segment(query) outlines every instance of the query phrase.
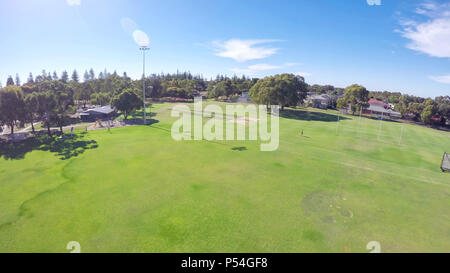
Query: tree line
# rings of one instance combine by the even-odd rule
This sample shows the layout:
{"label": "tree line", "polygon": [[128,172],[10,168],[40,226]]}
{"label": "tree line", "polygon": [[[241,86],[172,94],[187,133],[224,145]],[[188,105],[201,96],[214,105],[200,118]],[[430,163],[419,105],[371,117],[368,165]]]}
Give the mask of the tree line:
{"label": "tree line", "polygon": [[439,96],[434,99],[417,97],[397,92],[391,92],[385,91],[381,92],[373,91],[369,91],[363,86],[355,84],[354,85],[347,87],[344,91],[345,96],[337,101],[337,107],[340,109],[349,108],[353,115],[362,109],[367,108],[369,99],[372,98],[394,105],[394,110],[400,112],[403,119],[408,119],[430,125],[438,125],[445,126],[446,121],[450,119],[450,96]]}
{"label": "tree line", "polygon": [[433,100],[387,91],[382,92],[368,91],[365,87],[358,85],[353,85],[346,88],[337,88],[331,85],[308,85],[303,77],[290,74],[284,74],[266,77],[262,79],[255,78],[219,75],[215,78],[207,79],[200,75],[193,75],[189,72],[163,73],[150,75],[144,79],[132,80],[125,72],[121,76],[116,72],[111,73],[106,70],[96,74],[93,69],[85,70],[82,81],[79,73],[75,70],[70,73],[63,71],[59,76],[56,72],[50,73],[44,70],[35,78],[31,72],[23,84],[18,75],[14,78],[9,76],[5,87],[0,89],[0,125],[7,125],[14,133],[14,127],[20,127],[30,123],[34,133],[33,121],[41,121],[51,135],[51,127],[59,127],[61,132],[64,125],[68,123],[70,116],[80,108],[86,108],[88,104],[101,105],[111,104],[114,108],[123,113],[125,118],[134,111],[142,107],[142,88],[144,80],[146,97],[155,100],[167,97],[173,97],[191,99],[203,92],[207,92],[207,97],[213,99],[235,99],[243,93],[248,91],[250,97],[255,103],[267,105],[279,105],[283,111],[285,106],[296,106],[302,103],[308,94],[326,94],[343,97],[335,102],[338,108],[349,108],[354,113],[367,106],[369,98],[376,98],[395,105],[395,110],[400,112],[404,118],[408,118],[428,124],[435,122],[434,116],[439,116],[446,120],[450,119],[450,100],[449,96],[438,97]]}

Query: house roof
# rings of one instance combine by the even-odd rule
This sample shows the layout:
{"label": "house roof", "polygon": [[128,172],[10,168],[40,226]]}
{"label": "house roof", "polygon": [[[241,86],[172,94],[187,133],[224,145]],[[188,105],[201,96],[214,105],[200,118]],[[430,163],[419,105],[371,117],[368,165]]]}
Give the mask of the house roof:
{"label": "house roof", "polygon": [[373,104],[377,105],[388,106],[385,102],[375,99],[373,99],[373,98],[369,100],[368,103],[368,104],[375,105]]}
{"label": "house roof", "polygon": [[111,105],[107,105],[105,106],[99,107],[91,109],[89,109],[83,112],[83,113],[88,114],[93,113],[110,114],[114,112],[114,109],[109,106]]}
{"label": "house roof", "polygon": [[309,97],[313,100],[330,100],[331,98],[330,96],[326,94],[321,94],[323,95],[312,95]]}

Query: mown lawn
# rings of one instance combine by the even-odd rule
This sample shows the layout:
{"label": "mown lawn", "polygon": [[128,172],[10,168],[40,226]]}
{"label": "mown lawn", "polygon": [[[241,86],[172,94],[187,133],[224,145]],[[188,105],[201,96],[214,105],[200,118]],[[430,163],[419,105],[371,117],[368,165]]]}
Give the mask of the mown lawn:
{"label": "mown lawn", "polygon": [[[307,109],[286,111],[280,121],[280,146],[276,152],[261,152],[259,142],[241,141],[174,141],[169,133],[174,119],[169,116],[173,104],[157,104],[152,108],[154,123],[150,126],[139,126],[80,133],[60,144],[56,140],[27,143],[16,149],[0,145],[0,252],[68,252],[65,245],[70,241],[79,241],[82,252],[367,252],[366,246],[369,241],[379,241],[383,252],[450,252],[450,174],[443,174],[439,168],[443,152],[450,152],[450,133],[422,127],[393,122],[346,116],[337,123],[337,112]],[[300,137],[300,130],[304,130],[304,137]]]}

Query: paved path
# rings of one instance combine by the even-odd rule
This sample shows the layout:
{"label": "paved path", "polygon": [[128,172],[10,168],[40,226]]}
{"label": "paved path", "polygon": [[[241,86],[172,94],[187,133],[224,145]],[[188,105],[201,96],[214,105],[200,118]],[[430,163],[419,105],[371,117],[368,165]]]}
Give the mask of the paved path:
{"label": "paved path", "polygon": [[[27,132],[27,131],[32,129],[32,126],[31,125],[19,131],[16,132],[20,133],[24,133]],[[38,122],[34,123],[34,125],[35,126],[41,123],[42,122]]]}

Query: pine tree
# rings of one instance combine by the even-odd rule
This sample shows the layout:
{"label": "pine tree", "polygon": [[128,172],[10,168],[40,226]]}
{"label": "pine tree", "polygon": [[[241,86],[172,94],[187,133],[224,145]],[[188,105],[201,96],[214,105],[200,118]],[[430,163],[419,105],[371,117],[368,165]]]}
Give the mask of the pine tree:
{"label": "pine tree", "polygon": [[90,76],[87,70],[86,70],[84,74],[84,82],[86,82],[90,80]]}
{"label": "pine tree", "polygon": [[52,76],[53,80],[56,80],[54,81],[58,80],[58,76],[55,70],[53,73],[53,78]]}
{"label": "pine tree", "polygon": [[15,85],[14,82],[14,81],[11,75],[9,75],[7,79],[7,83],[6,84],[7,86],[14,85]]}
{"label": "pine tree", "polygon": [[72,74],[72,77],[71,77],[74,82],[79,82],[79,78],[78,74],[76,70],[74,70]]}
{"label": "pine tree", "polygon": [[95,78],[95,74],[93,69],[91,68],[89,71],[89,75],[91,80],[94,80]]}
{"label": "pine tree", "polygon": [[31,72],[30,71],[29,76],[27,80],[28,85],[29,84],[33,84],[34,82],[33,76]]}
{"label": "pine tree", "polygon": [[16,86],[20,86],[21,84],[20,79],[18,73],[16,73],[15,82]]}
{"label": "pine tree", "polygon": [[67,83],[69,79],[67,71],[63,71],[61,75],[61,80],[63,83]]}

